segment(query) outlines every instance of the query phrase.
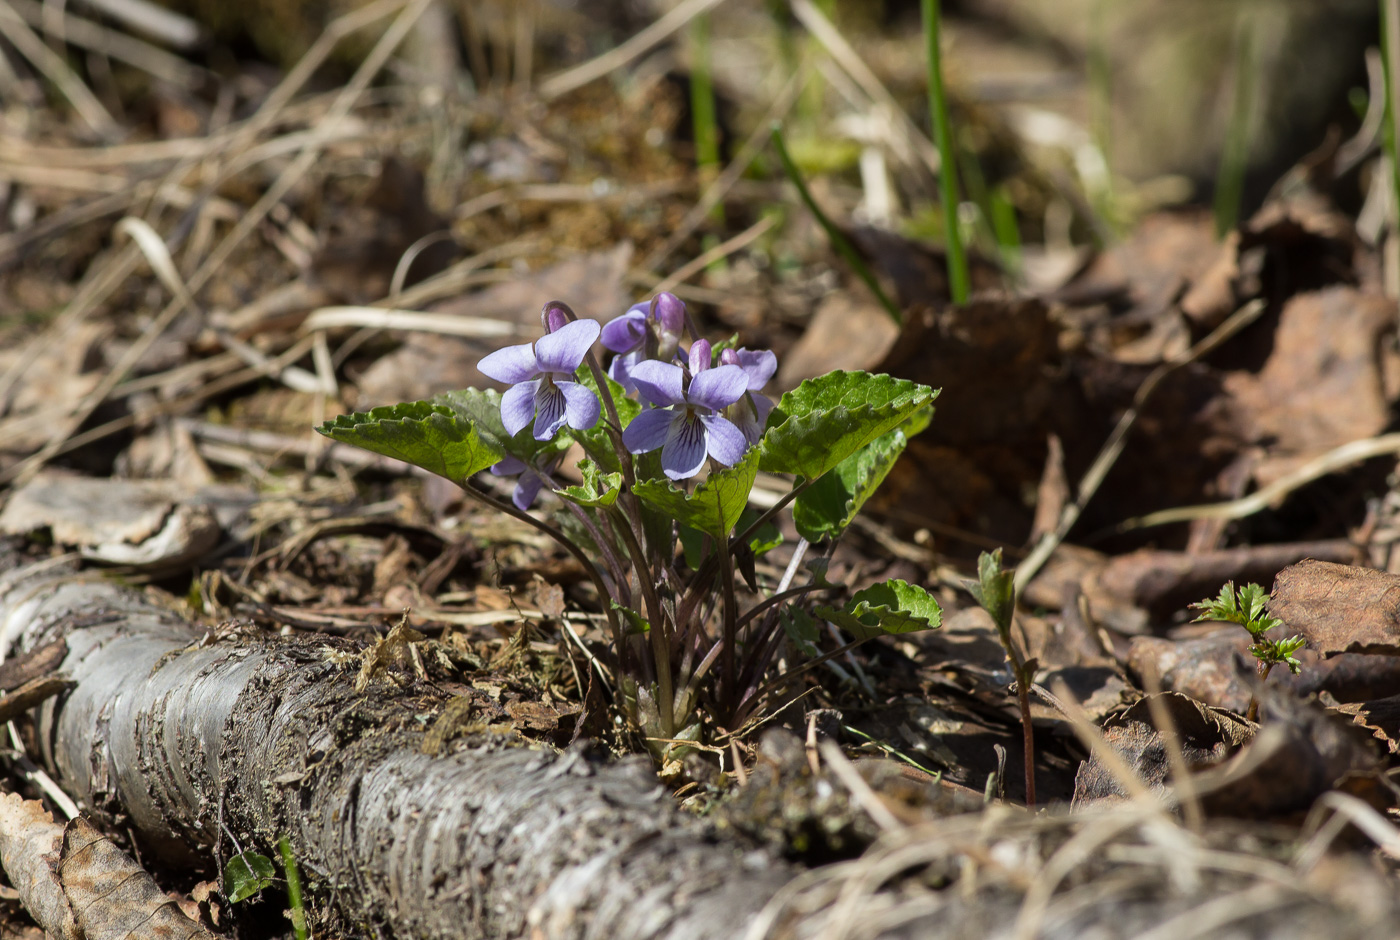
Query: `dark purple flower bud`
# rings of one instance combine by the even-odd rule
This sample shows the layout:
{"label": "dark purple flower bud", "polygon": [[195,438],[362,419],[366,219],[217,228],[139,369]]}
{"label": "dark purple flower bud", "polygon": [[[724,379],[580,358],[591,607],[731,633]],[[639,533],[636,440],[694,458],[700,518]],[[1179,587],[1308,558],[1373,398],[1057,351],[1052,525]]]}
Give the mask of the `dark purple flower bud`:
{"label": "dark purple flower bud", "polygon": [[553,301],[544,306],[541,315],[541,321],[546,333],[554,333],[572,320],[563,304]]}
{"label": "dark purple flower bud", "polygon": [[685,326],[685,305],[680,299],[670,292],[662,292],[656,296],[653,302],[655,318],[659,324],[663,333],[679,338],[683,333]]}

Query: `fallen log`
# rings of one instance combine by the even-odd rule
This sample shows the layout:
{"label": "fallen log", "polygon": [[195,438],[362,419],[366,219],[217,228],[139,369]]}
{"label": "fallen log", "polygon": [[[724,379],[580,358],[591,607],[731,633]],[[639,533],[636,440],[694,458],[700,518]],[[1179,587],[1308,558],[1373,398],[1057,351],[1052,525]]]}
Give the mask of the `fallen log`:
{"label": "fallen log", "polygon": [[[887,817],[885,834],[859,859],[802,872],[768,849],[720,834],[676,810],[645,760],[615,762],[579,749],[556,755],[470,724],[454,737],[433,722],[454,712],[431,682],[378,679],[355,691],[365,658],[357,645],[335,637],[288,638],[196,628],[139,594],[55,564],[9,571],[0,556],[0,653],[6,659],[63,640],[68,651],[60,667],[73,685],[34,713],[32,729],[45,761],[88,812],[137,835],[149,858],[212,865],[222,830],[265,850],[287,836],[309,886],[316,936],[354,938],[699,938],[875,940],[1112,937],[1210,935],[1243,926],[1242,936],[1376,940],[1393,937],[1400,910],[1393,878],[1362,855],[1326,851],[1342,828],[1328,825],[1296,841],[1279,827],[1249,828],[1222,820],[1199,833],[1186,830],[1158,804],[1118,804],[1031,815],[1007,808],[911,823]],[[1319,802],[1357,825],[1394,857],[1400,857],[1400,834],[1374,808],[1335,792]],[[882,797],[839,773],[808,782],[814,791],[845,785],[874,805]],[[429,735],[459,748],[435,757],[422,753]],[[749,787],[778,771],[770,760],[755,768]],[[1065,854],[1088,838],[1096,849]]]}
{"label": "fallen log", "polygon": [[401,690],[384,679],[357,693],[358,647],[340,639],[208,635],[131,591],[71,571],[31,569],[0,575],[0,650],[11,656],[64,637],[70,650],[61,667],[75,685],[38,712],[38,730],[43,757],[86,810],[131,829],[147,851],[167,861],[210,864],[224,826],[246,844],[269,846],[286,835],[329,922],[321,925],[350,936],[435,938],[510,937],[729,938],[795,871],[770,853],[715,840],[701,824],[678,813],[645,760],[614,762],[579,751],[559,754],[507,744],[488,731],[469,735],[475,745],[437,758],[422,753],[423,733],[448,697],[420,681]]}

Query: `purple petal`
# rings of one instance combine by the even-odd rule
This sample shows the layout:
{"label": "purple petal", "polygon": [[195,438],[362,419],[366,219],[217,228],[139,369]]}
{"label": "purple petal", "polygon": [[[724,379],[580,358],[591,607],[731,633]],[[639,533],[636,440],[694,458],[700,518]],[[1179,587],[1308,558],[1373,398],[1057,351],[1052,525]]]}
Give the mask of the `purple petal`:
{"label": "purple petal", "polygon": [[636,390],[631,377],[631,372],[635,365],[643,360],[643,354],[640,350],[615,356],[609,367],[608,376],[630,393]]}
{"label": "purple petal", "polygon": [[556,384],[566,401],[566,420],[570,428],[584,430],[591,428],[597,423],[600,413],[600,403],[591,389],[577,382],[560,381]]}
{"label": "purple petal", "polygon": [[501,400],[501,410],[502,420],[506,430],[512,437],[526,427],[535,416],[536,407],[535,402],[537,390],[541,382],[537,381],[523,382],[513,386],[504,393]]}
{"label": "purple petal", "polygon": [[667,477],[673,480],[685,479],[696,475],[703,466],[707,457],[706,434],[705,426],[694,417],[681,417],[674,422],[662,451],[661,459],[663,471]]}
{"label": "purple petal", "polygon": [[558,301],[551,301],[544,306],[541,313],[541,321],[546,333],[551,333],[555,332],[570,321],[564,307]]}
{"label": "purple petal", "polygon": [[688,401],[718,411],[734,403],[745,393],[748,387],[748,378],[739,366],[724,365],[709,369],[694,375],[686,396]]}
{"label": "purple petal", "polygon": [[518,458],[507,455],[488,469],[491,474],[497,476],[513,476],[521,473],[527,469],[527,465]]}
{"label": "purple petal", "polygon": [[573,374],[580,364],[599,335],[600,327],[596,320],[582,319],[570,322],[536,341],[535,349],[540,371]]}
{"label": "purple petal", "polygon": [[611,320],[601,328],[601,342],[604,347],[615,352],[629,352],[641,345],[645,337],[648,304],[636,304],[624,314]]}
{"label": "purple petal", "polygon": [[533,503],[544,482],[540,475],[532,471],[527,471],[520,476],[512,495],[512,502],[517,508],[523,511],[528,510]]}
{"label": "purple petal", "polygon": [[724,415],[740,430],[750,445],[757,444],[765,431],[767,419],[774,407],[774,403],[763,395],[756,393],[748,393],[725,411]]}
{"label": "purple petal", "polygon": [[509,384],[517,384],[534,378],[540,371],[533,346],[529,344],[521,344],[502,348],[483,357],[478,363],[477,369],[492,379]]}
{"label": "purple petal", "polygon": [[748,390],[753,391],[759,390],[771,380],[777,369],[776,355],[771,350],[756,350],[740,349],[735,351],[738,366],[743,369],[748,377]]}
{"label": "purple petal", "polygon": [[639,394],[646,402],[661,407],[684,403],[685,399],[682,382],[682,371],[680,367],[655,360],[645,360],[636,364],[631,371],[630,377]]}
{"label": "purple petal", "polygon": [[535,397],[535,402],[537,411],[534,434],[536,440],[551,440],[566,420],[567,400],[561,388],[551,381],[542,381]]}
{"label": "purple petal", "polygon": [[679,417],[676,412],[665,409],[646,409],[639,413],[624,430],[622,437],[624,446],[632,453],[646,453],[661,447],[666,443],[672,423]]}
{"label": "purple petal", "polygon": [[663,332],[675,337],[679,338],[684,328],[685,322],[685,304],[671,292],[662,292],[656,296],[654,302],[657,320]]}
{"label": "purple petal", "polygon": [[689,367],[693,377],[697,375],[711,367],[712,347],[708,340],[701,339],[693,343],[689,351]]}
{"label": "purple petal", "polygon": [[749,444],[741,430],[727,419],[718,415],[703,415],[698,417],[705,430],[706,447],[710,455],[726,466],[732,466],[740,460],[748,448]]}

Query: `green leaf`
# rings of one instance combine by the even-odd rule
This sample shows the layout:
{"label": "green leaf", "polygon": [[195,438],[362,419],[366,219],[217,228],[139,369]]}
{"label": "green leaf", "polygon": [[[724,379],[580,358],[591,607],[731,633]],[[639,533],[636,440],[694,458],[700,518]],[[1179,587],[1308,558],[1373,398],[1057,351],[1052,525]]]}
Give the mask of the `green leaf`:
{"label": "green leaf", "polygon": [[922,588],[898,579],[891,579],[858,592],[841,608],[817,607],[814,612],[818,616],[835,623],[858,641],[882,635],[905,633],[937,628],[941,623],[941,609],[932,595]]}
{"label": "green leaf", "polygon": [[1191,604],[1190,608],[1204,611],[1192,622],[1203,621],[1233,622],[1242,625],[1257,638],[1282,623],[1282,620],[1265,615],[1265,609],[1270,597],[1258,583],[1251,583],[1236,591],[1232,580],[1223,586],[1218,597]]}
{"label": "green leaf", "polygon": [[249,850],[231,858],[225,868],[223,875],[223,893],[230,903],[237,903],[248,898],[269,887],[273,882],[276,873],[273,864],[267,857]]}
{"label": "green leaf", "polygon": [[758,448],[751,448],[736,466],[713,473],[691,495],[663,480],[638,481],[633,491],[639,499],[653,508],[687,525],[718,538],[725,538],[734,527],[745,507],[756,476],[759,459]]}
{"label": "green leaf", "polygon": [[936,390],[920,384],[882,374],[837,371],[803,382],[798,388],[784,394],[768,423],[768,428],[760,444],[762,454],[760,468],[766,472],[790,473],[813,481],[879,437],[908,422],[920,428],[927,425]]}
{"label": "green leaf", "polygon": [[640,613],[612,599],[610,603],[611,608],[620,612],[628,623],[629,628],[626,632],[630,635],[637,635],[646,634],[650,629],[650,623]]}
{"label": "green leaf", "polygon": [[[600,394],[600,419],[594,427],[585,431],[573,430],[569,432],[591,458],[607,472],[620,472],[621,465],[606,425],[610,419]],[[642,409],[641,403],[627,397],[625,389],[605,375],[604,380],[616,407],[621,427],[625,428]],[[598,383],[586,362],[575,373],[575,379],[598,395]]]}
{"label": "green leaf", "polygon": [[577,466],[583,477],[583,483],[579,485],[572,485],[556,491],[562,497],[581,506],[591,508],[612,506],[615,502],[622,484],[621,472],[600,473],[596,463],[587,459],[581,459]]}
{"label": "green leaf", "polygon": [[780,609],[779,620],[787,636],[798,650],[806,656],[813,657],[820,655],[817,643],[820,637],[820,628],[818,623],[800,607],[785,605]]}
{"label": "green leaf", "polygon": [[868,499],[878,488],[906,446],[907,439],[903,430],[897,427],[844,460],[795,499],[792,511],[794,523],[799,534],[811,543],[839,537]]}
{"label": "green leaf", "polygon": [[999,632],[1006,636],[1010,627],[1015,607],[1014,572],[1001,570],[1002,553],[1000,548],[990,553],[980,553],[978,570],[979,578],[978,582],[966,581],[964,585],[978,603],[991,617]]}
{"label": "green leaf", "polygon": [[321,434],[339,442],[349,444],[423,468],[460,485],[472,476],[496,463],[505,453],[501,447],[481,435],[475,424],[444,405],[422,401],[376,408],[367,413],[341,415],[315,429]]}
{"label": "green leaf", "polygon": [[515,457],[532,466],[537,466],[566,451],[572,443],[571,432],[566,427],[548,441],[535,440],[533,424],[528,425],[513,437],[507,435],[501,416],[501,394],[494,390],[482,390],[471,388],[442,393],[429,400],[433,404],[445,405],[460,417],[472,423],[483,438],[503,452]]}

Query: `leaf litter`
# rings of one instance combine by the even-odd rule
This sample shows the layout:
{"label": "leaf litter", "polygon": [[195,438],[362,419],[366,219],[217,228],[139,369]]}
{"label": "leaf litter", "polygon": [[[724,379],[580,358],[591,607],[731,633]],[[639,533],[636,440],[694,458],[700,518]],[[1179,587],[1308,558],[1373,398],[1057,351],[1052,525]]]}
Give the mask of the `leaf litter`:
{"label": "leaf litter", "polygon": [[[1392,417],[1400,392],[1394,298],[1371,223],[1352,209],[1360,183],[1315,154],[1223,241],[1200,210],[1144,211],[1121,239],[1058,246],[1061,276],[1014,284],[986,250],[974,256],[972,302],[949,305],[942,253],[924,238],[858,222],[878,184],[914,199],[929,184],[917,129],[895,122],[879,176],[814,172],[814,196],[870,261],[906,316],[897,329],[771,172],[705,179],[689,159],[685,66],[670,56],[616,64],[610,81],[544,84],[528,107],[499,87],[508,79],[480,48],[512,49],[485,15],[467,46],[474,95],[447,94],[400,58],[388,79],[371,40],[333,54],[314,28],[278,52],[287,71],[249,64],[216,96],[204,63],[144,54],[147,72],[179,67],[206,85],[178,91],[140,72],[90,100],[77,73],[48,76],[71,103],[0,121],[0,307],[19,314],[0,322],[0,524],[37,558],[73,551],[168,593],[211,622],[247,619],[264,632],[332,633],[368,641],[362,683],[435,681],[460,696],[429,728],[432,754],[493,723],[549,747],[592,736],[620,754],[642,750],[636,729],[618,728],[600,668],[598,598],[578,565],[517,521],[481,515],[390,455],[365,455],[308,434],[314,423],[484,383],[473,363],[498,346],[536,338],[536,310],[553,298],[605,319],[666,284],[698,311],[703,333],[777,351],[783,390],[833,369],[868,369],[942,389],[934,423],[910,442],[831,560],[858,585],[893,577],[933,590],[946,613],[942,631],[883,639],[830,659],[789,692],[790,703],[666,778],[686,804],[814,866],[771,906],[829,904],[836,936],[855,936],[855,900],[888,885],[882,924],[945,908],[958,935],[1067,935],[1101,915],[1120,919],[1121,935],[1161,935],[1187,921],[1296,915],[1293,931],[1343,915],[1359,937],[1393,922],[1394,759],[1400,732],[1391,581],[1400,572]],[[1009,563],[1024,559],[1040,538],[1053,550],[1024,588],[1013,634],[1036,666],[1032,715],[1043,814],[1018,814],[1020,741],[1014,682],[992,625],[955,592],[980,549],[1004,546]],[[1301,675],[1253,686],[1243,636],[1185,623],[1185,607],[1229,581],[1275,583],[1269,610],[1307,640]],[[1019,207],[1050,230],[1066,181],[1004,117],[969,106],[970,136],[1012,142]],[[899,73],[871,74],[812,4],[794,3],[797,16],[826,49],[846,111],[871,114]],[[753,82],[731,84],[733,132],[793,95]],[[445,476],[491,458],[471,436],[444,446]],[[1257,318],[1197,356],[1192,349],[1255,300]],[[423,4],[387,4],[363,20],[410,25]],[[1381,846],[1378,854],[1337,842],[1342,818]],[[685,263],[735,234],[758,232],[706,266]],[[131,238],[123,218],[145,219],[162,247]],[[1171,886],[1164,908],[1142,907],[1153,877]],[[539,19],[541,50],[573,29]],[[1128,409],[1136,419],[1117,452],[1105,447]],[[1101,232],[1107,223],[1085,202],[1076,224]],[[1263,722],[1253,727],[1238,714],[1261,693]],[[753,577],[776,582],[782,566],[760,558]],[[42,95],[30,65],[20,67],[21,93]],[[835,623],[860,623],[859,608],[827,608]],[[702,192],[717,200],[715,215],[691,218]],[[642,28],[618,12],[613,40]],[[1191,828],[1193,800],[1215,828]],[[146,511],[122,527],[116,508]],[[206,495],[215,480],[234,506]],[[1106,452],[1102,479],[1083,485]]]}

